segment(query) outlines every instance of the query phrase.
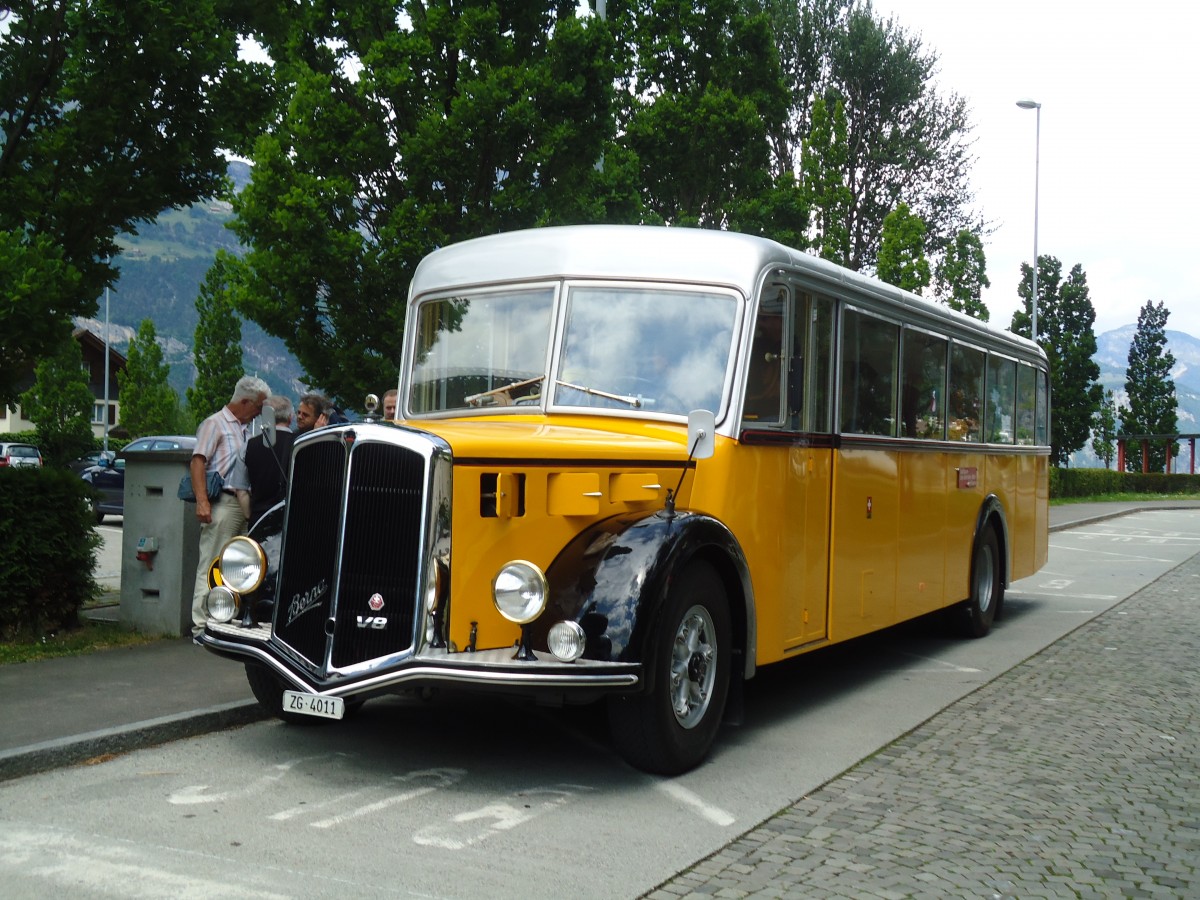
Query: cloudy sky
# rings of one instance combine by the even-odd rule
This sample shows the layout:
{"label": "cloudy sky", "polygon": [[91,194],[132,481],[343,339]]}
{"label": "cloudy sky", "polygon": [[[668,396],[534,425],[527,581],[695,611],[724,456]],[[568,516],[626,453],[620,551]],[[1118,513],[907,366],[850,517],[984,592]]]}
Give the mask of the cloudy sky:
{"label": "cloudy sky", "polygon": [[1200,282],[1195,261],[1200,211],[1200,107],[1197,103],[1200,4],[1173,0],[1144,4],[1120,4],[1090,0],[874,0],[875,12],[916,34],[940,57],[939,87],[967,99],[976,128],[974,187],[977,205],[996,229],[985,241],[991,287],[984,295],[994,323],[1007,328],[1015,307],[1020,264],[1033,258],[1034,187],[1037,111],[1018,109],[1016,100],[1028,98],[1041,103],[1038,253],[1058,257],[1065,272],[1078,262],[1084,269],[1096,315],[1096,334],[1134,323],[1146,300],[1161,301],[1171,313],[1166,327],[1200,337]]}

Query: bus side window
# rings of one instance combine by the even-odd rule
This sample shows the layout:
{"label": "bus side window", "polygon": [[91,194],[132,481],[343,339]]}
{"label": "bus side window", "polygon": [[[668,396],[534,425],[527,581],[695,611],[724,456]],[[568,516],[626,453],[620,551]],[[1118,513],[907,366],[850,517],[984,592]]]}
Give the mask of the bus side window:
{"label": "bus side window", "polygon": [[896,399],[896,383],[898,360],[899,329],[897,325],[848,309],[843,322],[842,357],[841,431],[851,433],[894,436],[897,428]]}
{"label": "bus side window", "polygon": [[952,345],[947,408],[948,424],[948,440],[955,441],[979,442],[981,438],[981,413],[983,406],[983,392],[985,355],[982,351],[956,343]]}
{"label": "bus side window", "polygon": [[[778,425],[782,419],[782,390],[785,358],[783,350],[783,340],[785,332],[785,303],[764,301],[756,321],[746,386],[743,417],[746,421],[764,425]],[[786,291],[781,291],[778,300],[786,300]]]}
{"label": "bus side window", "polygon": [[802,293],[798,295],[796,314],[793,388],[796,392],[791,411],[797,415],[799,429],[808,432],[829,433],[832,429],[832,367],[834,304],[829,298]]}
{"label": "bus side window", "polygon": [[1017,413],[1016,442],[1020,445],[1032,445],[1035,441],[1036,394],[1036,385],[1037,371],[1031,366],[1023,362],[1018,365],[1017,384]]}
{"label": "bus side window", "polygon": [[948,342],[945,338],[905,327],[902,340],[903,367],[901,415],[902,421],[901,433],[903,437],[937,440],[944,440],[944,405]]}
{"label": "bus side window", "polygon": [[987,426],[985,440],[989,442],[1010,444],[1014,442],[1014,420],[1016,397],[1016,361],[989,354],[987,380]]}

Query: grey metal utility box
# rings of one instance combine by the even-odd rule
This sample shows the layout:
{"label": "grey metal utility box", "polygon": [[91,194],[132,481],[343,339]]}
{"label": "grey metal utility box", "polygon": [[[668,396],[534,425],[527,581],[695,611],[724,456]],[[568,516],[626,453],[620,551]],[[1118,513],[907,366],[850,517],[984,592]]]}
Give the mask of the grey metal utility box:
{"label": "grey metal utility box", "polygon": [[[178,499],[177,490],[180,479],[187,473],[192,454],[190,450],[164,450],[129,453],[125,460],[124,513],[122,548],[120,621],[145,633],[180,635],[190,632],[192,598],[198,559],[199,524],[195,516],[195,506]],[[138,560],[139,549],[145,549],[146,560]]]}

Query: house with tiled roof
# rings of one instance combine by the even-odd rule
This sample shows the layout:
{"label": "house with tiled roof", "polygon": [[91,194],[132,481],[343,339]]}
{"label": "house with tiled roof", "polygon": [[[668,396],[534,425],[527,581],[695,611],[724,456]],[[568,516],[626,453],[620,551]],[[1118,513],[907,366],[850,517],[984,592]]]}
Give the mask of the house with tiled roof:
{"label": "house with tiled roof", "polygon": [[[88,384],[95,399],[91,416],[92,432],[98,437],[103,437],[106,417],[110,430],[120,423],[117,372],[125,369],[127,359],[109,345],[107,349],[109,358],[109,388],[106,406],[104,383],[105,373],[105,341],[87,328],[75,327],[73,337],[79,342],[83,358],[83,364],[88,373]],[[35,427],[19,404],[14,407],[0,406],[0,433],[16,433],[31,430]],[[34,384],[35,376],[32,366],[19,383],[18,388],[19,393],[26,391]]]}

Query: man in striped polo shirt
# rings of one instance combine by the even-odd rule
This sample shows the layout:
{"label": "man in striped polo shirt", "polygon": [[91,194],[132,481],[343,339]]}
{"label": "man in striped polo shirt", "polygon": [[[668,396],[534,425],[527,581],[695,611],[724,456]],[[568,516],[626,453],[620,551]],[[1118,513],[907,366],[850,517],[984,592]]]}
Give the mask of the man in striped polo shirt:
{"label": "man in striped polo shirt", "polygon": [[216,471],[227,479],[237,460],[244,457],[246,443],[245,426],[260,414],[270,391],[269,387],[261,378],[245,376],[238,381],[229,403],[203,421],[197,431],[197,441],[190,464],[190,475],[196,498],[196,515],[200,524],[199,555],[192,605],[192,635],[193,641],[203,631],[207,616],[205,603],[208,590],[207,575],[209,565],[229,540],[245,529],[245,517],[233,490],[224,490],[212,501],[207,497],[206,482],[208,472]]}

